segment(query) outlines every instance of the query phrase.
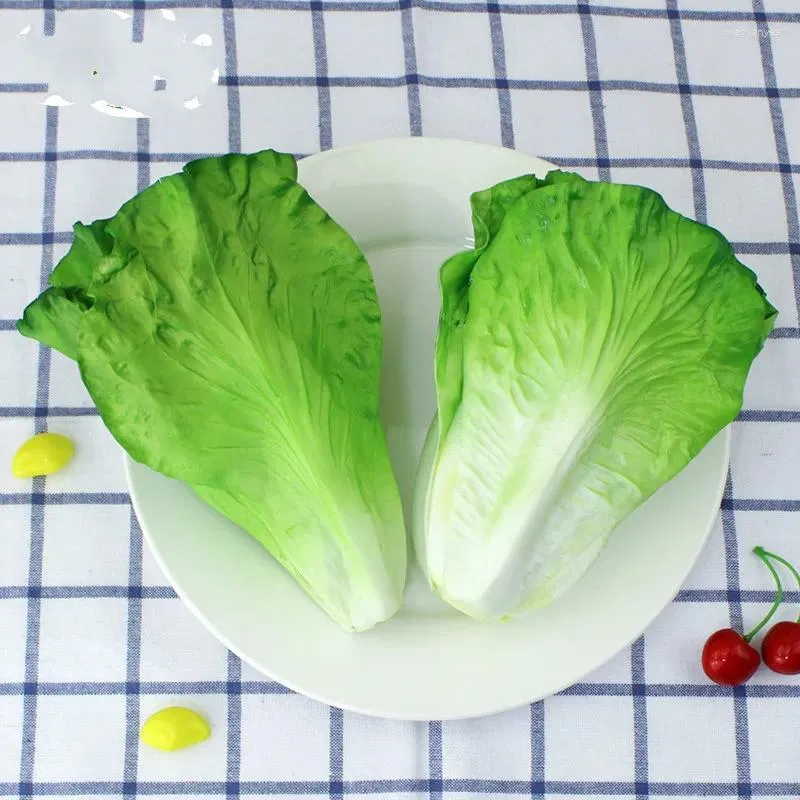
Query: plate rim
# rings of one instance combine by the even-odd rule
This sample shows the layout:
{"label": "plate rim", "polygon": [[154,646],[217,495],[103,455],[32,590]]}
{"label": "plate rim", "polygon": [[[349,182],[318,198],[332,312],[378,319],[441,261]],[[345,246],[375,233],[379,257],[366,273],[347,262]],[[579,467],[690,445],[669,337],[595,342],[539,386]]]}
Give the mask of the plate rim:
{"label": "plate rim", "polygon": [[[468,709],[461,712],[425,716],[388,709],[372,710],[357,704],[328,697],[325,693],[302,687],[290,677],[286,677],[268,669],[234,643],[210,620],[185,591],[168,566],[150,534],[139,510],[139,493],[136,482],[131,473],[131,469],[140,466],[124,453],[124,467],[133,509],[137,517],[143,537],[156,563],[181,601],[215,639],[240,659],[262,675],[296,693],[329,706],[376,718],[420,722],[435,720],[440,721],[453,721],[482,718],[514,710],[527,704],[536,702],[558,694],[579,682],[567,679],[545,695],[534,693],[526,699],[493,705],[478,713]],[[643,635],[679,592],[706,546],[720,510],[719,504],[723,497],[730,461],[732,435],[730,424],[717,435],[723,437],[723,455],[720,481],[715,494],[717,501],[706,523],[706,532],[698,540],[687,571],[670,591],[671,598],[643,625],[620,646],[594,665],[590,672],[596,671],[606,665]]]}
{"label": "plate rim", "polygon": [[[576,683],[570,678],[542,696],[533,691],[528,697],[496,704],[484,703],[485,709],[477,713],[471,709],[452,712],[445,715],[426,716],[383,708],[376,710],[327,696],[323,693],[300,686],[293,679],[266,668],[228,638],[191,598],[165,560],[145,521],[139,485],[133,473],[134,468],[150,469],[134,461],[128,454],[123,452],[125,475],[132,506],[145,541],[157,565],[180,600],[216,640],[259,673],[292,691],[328,706],[379,718],[409,721],[452,720],[475,719],[509,711],[557,694]],[[428,147],[457,147],[505,155],[512,153],[531,162],[531,170],[535,172],[533,164],[544,165],[554,170],[560,167],[537,157],[498,145],[446,137],[407,136],[383,138],[334,148],[305,156],[297,162],[325,163],[341,156],[389,147],[423,148]],[[675,585],[670,589],[670,599],[618,647],[593,666],[590,672],[601,668],[640,637],[672,601],[688,577],[706,546],[719,513],[730,465],[732,438],[732,425],[728,424],[712,438],[723,437],[723,453],[719,463],[718,484],[714,492],[715,502],[704,525],[704,533],[697,538],[684,574],[676,575]]]}

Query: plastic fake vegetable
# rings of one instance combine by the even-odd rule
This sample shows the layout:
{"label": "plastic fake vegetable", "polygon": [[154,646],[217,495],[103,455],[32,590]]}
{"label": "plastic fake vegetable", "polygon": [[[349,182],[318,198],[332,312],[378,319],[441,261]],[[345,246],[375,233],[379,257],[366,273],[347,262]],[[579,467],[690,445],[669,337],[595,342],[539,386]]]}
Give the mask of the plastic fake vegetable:
{"label": "plastic fake vegetable", "polygon": [[435,355],[438,425],[432,430],[418,474],[414,534],[417,554],[432,587],[450,604],[475,618],[502,618],[549,604],[573,585],[597,557],[617,525],[693,459],[740,411],[745,378],[777,315],[750,270],[737,260],[729,243],[718,231],[672,212],[657,193],[642,187],[590,182],[568,173],[550,172],[544,180],[525,175],[472,195],[475,249],[456,254],[443,265],[440,275],[442,304]]}
{"label": "plastic fake vegetable", "polygon": [[173,751],[197,744],[209,738],[212,730],[205,718],[195,711],[184,707],[173,706],[162,709],[150,716],[143,725],[140,734],[141,740],[146,744],[156,749],[167,751]]}
{"label": "plastic fake vegetable", "polygon": [[298,184],[294,157],[266,150],[254,155],[229,155],[190,162],[179,174],[162,179],[125,204],[113,218],[75,226],[75,243],[51,276],[51,286],[26,309],[18,330],[76,359],[83,379],[108,429],[135,460],[191,486],[200,497],[260,541],[329,615],[346,629],[364,630],[389,617],[399,608],[406,575],[406,541],[400,501],[377,411],[382,340],[380,311],[369,265],[353,240]]}
{"label": "plastic fake vegetable", "polygon": [[63,435],[49,432],[37,434],[23,443],[17,451],[12,461],[12,472],[15,477],[26,478],[50,475],[64,468],[71,460],[74,454],[74,445],[71,439]]}

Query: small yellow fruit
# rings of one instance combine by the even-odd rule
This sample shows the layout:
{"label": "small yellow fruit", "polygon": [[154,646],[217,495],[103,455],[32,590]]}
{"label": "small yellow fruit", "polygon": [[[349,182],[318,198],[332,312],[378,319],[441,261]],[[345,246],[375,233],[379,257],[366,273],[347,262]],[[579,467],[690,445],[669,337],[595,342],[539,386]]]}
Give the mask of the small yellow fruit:
{"label": "small yellow fruit", "polygon": [[61,470],[72,459],[74,452],[74,446],[71,440],[63,435],[52,433],[42,433],[34,436],[26,441],[17,451],[12,462],[12,472],[15,477],[22,478],[49,475]]}
{"label": "small yellow fruit", "polygon": [[203,716],[188,708],[175,706],[162,709],[148,718],[142,727],[140,737],[145,744],[157,749],[167,751],[173,751],[199,743],[209,738],[211,731],[210,726]]}

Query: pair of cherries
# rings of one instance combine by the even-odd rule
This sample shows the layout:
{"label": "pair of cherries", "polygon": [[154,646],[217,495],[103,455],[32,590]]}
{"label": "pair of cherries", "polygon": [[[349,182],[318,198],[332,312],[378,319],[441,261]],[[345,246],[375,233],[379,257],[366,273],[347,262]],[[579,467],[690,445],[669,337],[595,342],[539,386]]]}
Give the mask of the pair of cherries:
{"label": "pair of cherries", "polygon": [[771,620],[781,603],[783,596],[781,581],[772,561],[780,563],[792,573],[800,587],[800,575],[793,565],[781,557],[758,546],[753,551],[770,570],[776,585],[776,599],[764,619],[747,634],[743,635],[731,628],[721,629],[712,634],[705,643],[702,653],[702,666],[705,673],[715,683],[728,686],[742,685],[753,676],[763,661],[774,672],[786,675],[800,675],[800,622],[782,621],[771,627],[761,643],[761,653],[749,643]]}

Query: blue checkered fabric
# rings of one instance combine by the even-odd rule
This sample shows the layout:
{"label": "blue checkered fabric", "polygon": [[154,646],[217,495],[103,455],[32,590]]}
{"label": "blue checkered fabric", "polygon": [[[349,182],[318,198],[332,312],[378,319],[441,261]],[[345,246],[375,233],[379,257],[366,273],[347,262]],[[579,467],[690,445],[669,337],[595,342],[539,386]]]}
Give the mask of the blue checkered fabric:
{"label": "blue checkered fabric", "polygon": [[[63,431],[81,444],[73,469],[29,484],[0,469],[0,796],[92,798],[176,797],[455,798],[796,798],[800,796],[800,680],[761,671],[747,686],[733,690],[707,683],[697,663],[700,646],[711,630],[755,622],[772,599],[769,577],[749,551],[760,542],[800,563],[800,222],[800,8],[797,0],[644,0],[522,3],[431,0],[0,0],[0,465],[35,431]],[[118,451],[97,416],[72,363],[13,332],[13,322],[69,245],[71,221],[107,216],[136,191],[199,154],[273,147],[301,154],[366,140],[408,134],[458,137],[515,147],[591,177],[650,185],[676,209],[723,229],[780,309],[778,324],[750,376],[743,412],[735,425],[733,460],[720,516],[710,543],[682,591],[639,641],[585,681],[550,699],[497,717],[464,722],[403,723],[365,718],[311,702],[249,670],[212,638],[179,602],[145,548],[130,506]],[[142,717],[171,702],[199,707],[211,718],[215,733],[203,746],[171,756],[141,749],[136,738]],[[97,100],[133,109],[132,118],[116,118],[89,108]]]}

